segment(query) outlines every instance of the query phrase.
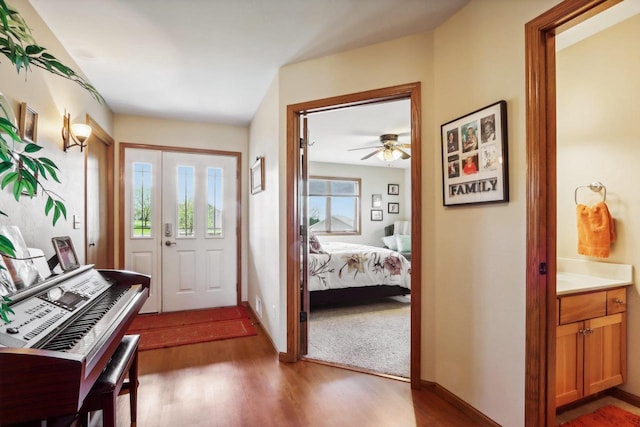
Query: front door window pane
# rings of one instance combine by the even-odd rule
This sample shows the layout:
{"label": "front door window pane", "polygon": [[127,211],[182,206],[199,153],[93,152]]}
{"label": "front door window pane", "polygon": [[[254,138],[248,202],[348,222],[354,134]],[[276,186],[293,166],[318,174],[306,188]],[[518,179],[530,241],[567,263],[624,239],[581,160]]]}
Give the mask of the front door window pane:
{"label": "front door window pane", "polygon": [[207,236],[214,236],[218,237],[222,236],[223,205],[222,201],[223,193],[222,189],[223,185],[222,169],[218,168],[207,168]]}
{"label": "front door window pane", "polygon": [[132,217],[132,236],[135,238],[150,238],[152,234],[152,214],[151,210],[152,202],[151,184],[152,180],[152,165],[148,163],[133,162],[133,189],[132,193],[133,201],[131,204],[133,210]]}
{"label": "front door window pane", "polygon": [[191,237],[195,236],[195,220],[194,213],[195,175],[193,166],[178,166],[177,171],[177,204],[178,230],[178,236],[183,237]]}

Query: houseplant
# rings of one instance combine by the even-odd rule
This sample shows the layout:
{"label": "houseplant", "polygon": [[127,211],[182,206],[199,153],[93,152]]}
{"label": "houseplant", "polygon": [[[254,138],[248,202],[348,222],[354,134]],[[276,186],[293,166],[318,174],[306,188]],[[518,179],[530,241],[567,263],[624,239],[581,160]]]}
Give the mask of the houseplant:
{"label": "houseplant", "polygon": [[[47,157],[38,156],[43,147],[30,143],[24,143],[18,135],[16,126],[10,121],[7,112],[0,110],[0,189],[11,188],[15,200],[19,203],[21,197],[33,197],[40,188],[47,197],[44,211],[46,216],[51,214],[54,226],[61,216],[66,219],[66,209],[62,198],[43,186],[43,182],[51,179],[60,183],[57,174],[59,170],[56,164]],[[0,0],[0,51],[15,67],[19,74],[23,69],[27,73],[34,66],[75,82],[92,94],[99,102],[103,102],[103,98],[91,84],[48,52],[45,48],[37,44],[22,16],[4,1]],[[13,245],[7,237],[0,234],[0,253],[6,256],[15,256]],[[12,312],[5,295],[0,300],[0,318],[8,323],[7,314]],[[4,207],[0,206],[0,214],[5,216]]]}

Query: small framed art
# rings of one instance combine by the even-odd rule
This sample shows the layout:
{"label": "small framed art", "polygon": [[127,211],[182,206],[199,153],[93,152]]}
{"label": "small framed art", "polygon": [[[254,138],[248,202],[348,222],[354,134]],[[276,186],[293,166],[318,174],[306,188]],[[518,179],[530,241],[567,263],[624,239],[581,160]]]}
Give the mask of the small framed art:
{"label": "small framed art", "polygon": [[391,214],[399,214],[399,203],[391,202],[389,203],[388,204],[388,213]]}
{"label": "small framed art", "polygon": [[503,100],[441,125],[443,197],[444,206],[505,202],[509,201],[508,185],[507,124],[506,101]]}
{"label": "small framed art", "polygon": [[382,195],[380,194],[373,194],[372,197],[372,208],[381,208],[382,206]]}
{"label": "small framed art", "polygon": [[371,212],[371,221],[382,221],[383,219],[383,211],[380,209],[372,209]]}
{"label": "small framed art", "polygon": [[251,194],[255,194],[265,190],[265,185],[264,157],[258,157],[254,163],[251,167]]}
{"label": "small framed art", "polygon": [[76,252],[71,239],[70,236],[52,237],[52,243],[60,265],[60,268],[64,271],[69,271],[79,267],[80,265]]}
{"label": "small framed art", "polygon": [[23,141],[26,141],[32,143],[37,143],[37,131],[38,113],[30,107],[25,103],[21,103],[20,110],[19,131],[19,135]]}
{"label": "small framed art", "polygon": [[399,184],[388,184],[388,195],[399,195]]}

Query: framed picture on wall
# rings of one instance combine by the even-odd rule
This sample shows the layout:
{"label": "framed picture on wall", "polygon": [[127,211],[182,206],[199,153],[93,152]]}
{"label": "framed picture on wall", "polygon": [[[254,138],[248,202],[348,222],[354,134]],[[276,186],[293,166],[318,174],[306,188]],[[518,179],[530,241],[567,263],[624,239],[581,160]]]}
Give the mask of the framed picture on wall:
{"label": "framed picture on wall", "polygon": [[265,185],[264,157],[258,157],[254,163],[251,167],[250,178],[251,176],[251,194],[255,194],[265,190]]}
{"label": "framed picture on wall", "polygon": [[383,211],[380,209],[372,209],[371,212],[371,221],[382,221],[383,219]]}
{"label": "framed picture on wall", "polygon": [[37,142],[37,131],[38,113],[30,107],[25,103],[21,103],[20,110],[19,131],[19,135],[23,141],[31,143]]}
{"label": "framed picture on wall", "polygon": [[391,195],[399,195],[399,184],[388,184],[388,194]]}
{"label": "framed picture on wall", "polygon": [[506,101],[502,100],[493,104],[441,125],[443,200],[444,206],[505,202],[509,201],[508,185],[507,124]]}
{"label": "framed picture on wall", "polygon": [[372,197],[372,208],[381,208],[382,206],[382,195],[380,194],[373,194]]}
{"label": "framed picture on wall", "polygon": [[399,214],[399,203],[391,202],[389,203],[388,204],[388,213],[391,214]]}

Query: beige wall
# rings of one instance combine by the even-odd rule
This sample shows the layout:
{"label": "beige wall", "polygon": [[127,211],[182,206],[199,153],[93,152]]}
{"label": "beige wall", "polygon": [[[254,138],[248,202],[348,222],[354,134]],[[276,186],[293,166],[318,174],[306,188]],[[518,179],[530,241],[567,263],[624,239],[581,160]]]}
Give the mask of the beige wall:
{"label": "beige wall", "polygon": [[[558,244],[558,256],[569,258],[588,258],[577,254],[577,233],[574,194],[576,187],[600,180],[607,188],[606,202],[615,220],[617,238],[609,258],[592,260],[634,265],[634,285],[628,289],[628,380],[623,389],[640,396],[640,337],[637,332],[640,325],[640,307],[638,267],[640,263],[640,201],[637,184],[639,180],[637,162],[640,157],[640,134],[636,128],[640,111],[638,96],[640,92],[640,57],[634,44],[628,41],[640,39],[640,14],[557,53],[558,143]],[[577,195],[579,203],[590,204],[602,198],[582,188]]]}
{"label": "beige wall", "polygon": [[[18,117],[20,103],[25,102],[38,113],[37,143],[45,148],[37,154],[54,160],[60,170],[59,177],[63,184],[58,184],[52,181],[45,182],[45,187],[56,193],[64,199],[68,214],[67,222],[62,219],[52,228],[51,216],[44,217],[45,197],[40,194],[33,199],[23,198],[17,204],[8,188],[0,192],[0,209],[10,216],[0,218],[0,224],[18,225],[28,246],[44,249],[46,256],[54,255],[50,237],[65,235],[70,235],[80,258],[84,263],[85,234],[84,209],[85,204],[84,191],[84,154],[76,147],[65,154],[62,147],[61,130],[65,108],[71,115],[72,122],[84,122],[87,112],[108,132],[112,129],[112,114],[108,106],[99,104],[90,94],[76,84],[34,67],[30,72],[17,74],[15,68],[5,57],[0,56],[0,90],[9,100]],[[13,2],[14,6],[23,16],[31,29],[36,40],[64,63],[78,72],[79,69],[28,2]],[[81,225],[79,229],[72,229],[72,217],[75,213],[81,217]]]}
{"label": "beige wall", "polygon": [[279,350],[286,349],[286,336],[279,333],[286,328],[286,307],[283,303],[286,293],[286,288],[280,280],[280,274],[284,260],[277,256],[285,242],[284,232],[280,229],[279,214],[281,210],[280,199],[280,144],[278,106],[279,80],[277,76],[272,82],[259,107],[250,126],[249,164],[253,163],[257,157],[265,156],[265,190],[249,197],[249,278],[248,301],[256,311],[256,299],[261,300],[262,308],[261,323]]}
{"label": "beige wall", "polygon": [[435,126],[428,129],[426,140],[435,141],[433,158],[439,158],[440,125],[502,99],[507,100],[510,202],[502,204],[443,208],[440,194],[441,166],[426,165],[424,171],[433,171],[430,178],[438,197],[435,207],[435,278],[435,381],[500,424],[507,426],[524,425],[525,343],[525,284],[526,210],[525,72],[524,25],[559,1],[528,1],[474,0],[435,31],[434,55],[435,73]]}

